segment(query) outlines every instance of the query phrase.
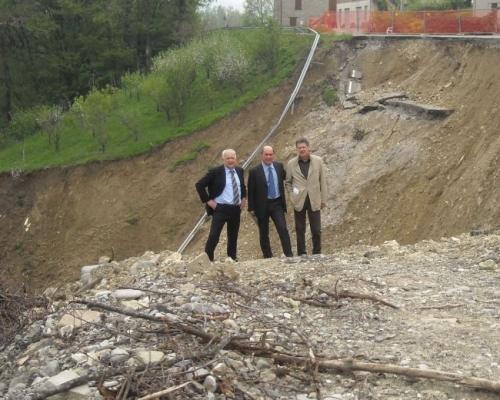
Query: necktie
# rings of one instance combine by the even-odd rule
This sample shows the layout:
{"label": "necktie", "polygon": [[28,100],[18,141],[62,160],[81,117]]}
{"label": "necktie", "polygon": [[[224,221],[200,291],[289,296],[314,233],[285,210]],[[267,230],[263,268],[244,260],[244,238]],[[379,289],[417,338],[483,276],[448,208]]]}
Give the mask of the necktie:
{"label": "necktie", "polygon": [[269,167],[268,170],[268,197],[271,199],[275,199],[276,197],[276,191],[274,178],[271,167]]}
{"label": "necktie", "polygon": [[239,190],[238,185],[235,178],[235,171],[233,170],[231,170],[231,175],[233,194],[233,204],[235,205],[239,205],[240,200],[239,195]]}

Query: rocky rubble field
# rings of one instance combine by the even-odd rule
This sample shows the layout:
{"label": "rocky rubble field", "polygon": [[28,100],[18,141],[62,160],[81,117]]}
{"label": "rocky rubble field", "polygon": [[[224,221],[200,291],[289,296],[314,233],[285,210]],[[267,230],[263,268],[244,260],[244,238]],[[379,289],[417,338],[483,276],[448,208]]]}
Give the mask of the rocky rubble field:
{"label": "rocky rubble field", "polygon": [[392,240],[376,247],[356,246],[334,254],[305,257],[256,260],[234,263],[228,259],[210,263],[204,254],[194,259],[184,259],[180,254],[167,251],[157,254],[151,252],[118,262],[101,257],[99,265],[82,268],[82,281],[44,292],[51,301],[47,307],[38,309],[40,318],[29,323],[4,345],[0,357],[0,399],[110,399],[351,399],[497,399],[500,392],[500,297],[498,293],[500,236],[489,231],[403,246]]}

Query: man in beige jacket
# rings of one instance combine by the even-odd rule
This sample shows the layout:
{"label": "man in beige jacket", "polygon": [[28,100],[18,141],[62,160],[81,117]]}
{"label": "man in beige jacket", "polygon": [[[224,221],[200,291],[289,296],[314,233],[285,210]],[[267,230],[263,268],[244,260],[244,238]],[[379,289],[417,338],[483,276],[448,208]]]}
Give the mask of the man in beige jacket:
{"label": "man in beige jacket", "polygon": [[306,227],[306,213],[309,219],[309,222],[312,238],[313,247],[312,254],[321,254],[321,209],[325,208],[327,199],[326,174],[322,159],[318,156],[310,154],[310,142],[305,138],[299,138],[296,142],[296,147],[298,155],[289,161],[287,165],[287,172],[285,182],[286,189],[290,194],[290,201],[294,209],[295,225],[297,244],[297,255],[302,255],[307,254],[305,237]]}

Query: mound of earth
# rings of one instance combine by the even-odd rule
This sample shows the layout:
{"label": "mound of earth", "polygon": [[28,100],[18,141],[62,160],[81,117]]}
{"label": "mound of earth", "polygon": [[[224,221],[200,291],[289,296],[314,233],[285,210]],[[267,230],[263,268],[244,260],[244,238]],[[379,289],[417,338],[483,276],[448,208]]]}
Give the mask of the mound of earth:
{"label": "mound of earth", "polygon": [[[495,228],[498,223],[500,120],[498,96],[500,84],[496,74],[500,60],[499,44],[483,40],[399,39],[395,40],[356,38],[319,49],[293,108],[270,140],[280,160],[285,162],[295,154],[294,141],[299,135],[311,139],[313,153],[323,157],[328,171],[329,196],[328,207],[323,213],[323,254],[330,254],[352,245],[377,245],[395,239],[402,245],[413,244],[423,239],[434,240],[477,229]],[[4,173],[0,177],[0,263],[4,285],[25,282],[34,290],[77,279],[83,265],[92,264],[102,255],[113,255],[118,260],[152,251],[176,250],[202,216],[204,211],[193,186],[210,165],[219,163],[221,149],[234,148],[243,163],[277,121],[295,85],[295,77],[207,129],[169,143],[162,148],[133,158],[62,168],[45,169],[18,176]],[[399,92],[416,102],[454,110],[449,117],[436,118],[376,102],[381,95]],[[245,212],[240,236],[239,257],[242,261],[261,258],[256,226]],[[173,160],[186,153],[199,140],[212,144],[191,163],[170,171]],[[188,256],[202,252],[207,231],[205,223],[184,252]],[[345,94],[352,69],[362,72],[361,91],[347,100]],[[321,100],[324,89],[335,87],[343,100],[330,108]],[[217,257],[224,258],[225,241],[219,244]],[[273,248],[278,252],[278,236],[272,233]],[[289,214],[289,226],[294,240],[292,218]]]}

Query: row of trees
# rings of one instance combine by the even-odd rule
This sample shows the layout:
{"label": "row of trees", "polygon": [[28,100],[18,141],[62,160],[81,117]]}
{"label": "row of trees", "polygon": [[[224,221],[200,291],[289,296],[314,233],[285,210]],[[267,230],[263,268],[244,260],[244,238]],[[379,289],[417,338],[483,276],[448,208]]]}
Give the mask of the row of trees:
{"label": "row of trees", "polygon": [[141,71],[148,74],[151,70],[153,57],[161,51],[180,45],[200,31],[198,9],[209,4],[211,0],[177,0],[173,1],[151,0],[87,0],[83,2],[76,0],[0,0],[0,130],[11,119],[17,110],[43,104],[66,104],[74,98],[89,91],[93,87],[103,87],[107,84],[117,85],[121,75],[128,71]]}
{"label": "row of trees", "polygon": [[[164,112],[168,120],[183,121],[192,94],[205,97],[213,110],[215,88],[222,83],[229,83],[242,90],[250,59],[263,61],[274,74],[278,50],[279,27],[273,18],[271,0],[246,0],[244,15],[231,8],[210,7],[211,0],[179,0],[168,2],[157,0],[112,0],[105,2],[89,0],[84,3],[77,0],[0,0],[0,148],[13,140],[21,142],[38,131],[46,132],[50,142],[58,151],[66,113],[82,129],[90,131],[99,142],[100,148],[105,151],[107,144],[106,122],[114,103],[112,96],[122,87],[134,94],[139,102],[141,93],[146,93],[154,99],[157,109]],[[245,45],[226,35],[197,35],[203,30],[211,30],[208,21],[215,14],[236,23],[242,20],[248,25],[262,27],[258,45]],[[116,116],[138,141],[140,115],[133,110],[122,111]],[[203,80],[198,75],[202,69],[205,75]]]}
{"label": "row of trees", "polygon": [[246,41],[242,41],[228,31],[216,31],[196,38],[177,48],[162,52],[152,59],[151,73],[147,74],[140,72],[127,72],[121,78],[122,90],[108,84],[101,90],[94,86],[88,94],[76,97],[67,109],[61,105],[33,107],[16,113],[3,135],[4,142],[13,141],[24,143],[27,138],[39,132],[46,133],[50,144],[58,151],[62,132],[75,131],[67,127],[71,125],[89,133],[97,140],[101,151],[105,153],[108,143],[108,120],[112,119],[118,122],[138,141],[140,136],[141,114],[138,107],[124,106],[117,96],[125,92],[139,104],[144,95],[153,98],[156,110],[164,113],[166,120],[179,125],[185,120],[186,112],[193,102],[202,99],[213,111],[217,93],[232,86],[242,93],[250,70],[258,68],[272,75],[276,74],[276,63],[279,55],[281,30],[277,22],[272,18],[268,18],[263,27],[251,35],[245,35]]}

